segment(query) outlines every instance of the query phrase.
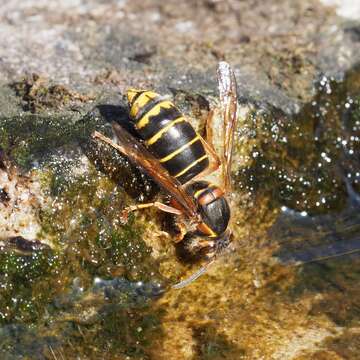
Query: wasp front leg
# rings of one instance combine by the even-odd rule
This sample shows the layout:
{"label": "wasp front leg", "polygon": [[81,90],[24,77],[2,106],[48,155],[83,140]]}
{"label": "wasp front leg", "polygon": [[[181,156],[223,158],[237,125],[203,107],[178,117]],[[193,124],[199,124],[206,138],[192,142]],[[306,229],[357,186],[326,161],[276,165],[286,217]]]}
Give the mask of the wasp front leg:
{"label": "wasp front leg", "polygon": [[182,242],[187,232],[187,227],[184,222],[178,219],[175,222],[175,226],[177,231],[175,236],[174,238],[174,242],[177,243]]}
{"label": "wasp front leg", "polygon": [[184,248],[186,252],[187,256],[196,258],[200,257],[204,257],[209,260],[213,259],[217,252],[216,245],[216,240],[208,238],[200,237],[196,233],[191,236],[187,237],[184,243]]}
{"label": "wasp front leg", "polygon": [[158,202],[154,202],[152,203],[148,203],[130,206],[123,210],[120,217],[122,222],[126,223],[128,219],[129,213],[135,211],[151,207],[155,207],[160,210],[164,212],[172,214],[178,216],[174,219],[175,223],[173,224],[176,230],[176,233],[172,240],[176,243],[181,242],[184,238],[184,237],[187,232],[187,227],[183,221],[182,212],[174,207]]}
{"label": "wasp front leg", "polygon": [[160,210],[169,213],[176,215],[182,215],[181,211],[173,207],[164,204],[159,202],[153,202],[149,203],[146,203],[137,205],[133,205],[125,208],[122,212],[120,217],[122,221],[122,222],[126,222],[128,218],[130,212],[132,212],[143,209],[151,207],[155,207]]}

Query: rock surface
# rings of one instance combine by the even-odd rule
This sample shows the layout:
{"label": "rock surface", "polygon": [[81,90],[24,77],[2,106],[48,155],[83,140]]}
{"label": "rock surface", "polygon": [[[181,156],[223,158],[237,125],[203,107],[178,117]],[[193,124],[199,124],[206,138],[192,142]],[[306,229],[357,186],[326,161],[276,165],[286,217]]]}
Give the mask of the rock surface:
{"label": "rock surface", "polygon": [[224,2],[205,0],[194,3],[170,1],[165,3],[149,1],[94,1],[19,1],[13,0],[7,2],[0,11],[0,28],[2,36],[0,42],[0,55],[1,113],[6,114],[17,113],[16,101],[8,102],[13,93],[6,90],[6,85],[19,80],[26,74],[36,73],[58,84],[99,97],[105,92],[118,93],[131,86],[156,88],[167,93],[171,89],[190,89],[198,91],[214,91],[214,70],[217,62],[224,57],[236,69],[241,94],[269,102],[287,111],[298,110],[298,104],[310,97],[314,79],[323,72],[340,78],[359,56],[358,26],[335,16],[333,9],[312,0],[297,2],[287,0],[267,2],[266,7],[255,1],[242,2],[232,1]]}
{"label": "rock surface", "polygon": [[[302,245],[322,244],[315,250],[323,254],[323,240],[341,248],[343,239],[350,239],[351,252],[358,243],[359,221],[353,214],[358,209],[359,169],[360,80],[358,69],[348,72],[360,58],[359,24],[342,16],[350,13],[331,6],[334,2],[309,0],[231,1],[202,0],[197,2],[121,0],[32,1],[9,0],[0,8],[0,146],[13,165],[0,166],[0,227],[6,227],[0,237],[0,332],[0,354],[4,359],[26,356],[38,359],[74,357],[114,359],[146,358],[167,359],[256,359],[355,358],[359,353],[359,259],[355,257],[299,267],[284,267],[274,256],[295,261],[314,254]],[[127,225],[121,224],[118,215],[126,204],[153,198],[158,188],[122,156],[91,140],[90,135],[95,128],[111,136],[109,122],[127,120],[127,109],[122,96],[128,87],[152,88],[170,96],[201,132],[202,121],[216,102],[216,65],[223,58],[235,69],[243,114],[237,134],[233,174],[235,189],[232,199],[232,225],[236,240],[235,252],[211,266],[206,275],[182,290],[163,292],[166,287],[193,273],[199,267],[183,260],[173,245],[170,221],[153,210],[132,217]],[[26,254],[13,253],[11,246],[26,249]],[[289,250],[286,242],[294,239],[294,248]],[[41,248],[37,240],[52,246]]]}

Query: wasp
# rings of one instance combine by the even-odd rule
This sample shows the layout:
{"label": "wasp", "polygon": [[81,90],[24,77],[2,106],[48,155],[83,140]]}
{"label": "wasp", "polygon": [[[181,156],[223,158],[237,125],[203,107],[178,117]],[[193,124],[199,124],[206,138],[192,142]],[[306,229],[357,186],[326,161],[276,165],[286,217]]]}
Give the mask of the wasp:
{"label": "wasp", "polygon": [[[129,107],[129,117],[137,134],[136,138],[114,121],[112,127],[117,139],[116,143],[95,130],[93,137],[111,145],[152,178],[171,199],[168,203],[155,202],[130,206],[123,211],[122,217],[126,218],[130,212],[154,206],[160,210],[176,215],[180,234],[176,237],[175,242],[183,241],[185,236],[193,238],[189,251],[193,253],[203,252],[210,261],[231,243],[232,234],[228,226],[230,218],[230,208],[226,195],[231,193],[231,165],[234,136],[237,119],[237,89],[235,75],[229,64],[225,62],[219,62],[217,72],[220,101],[220,108],[210,111],[206,124],[206,140],[192,126],[186,118],[169,99],[149,90],[129,89],[126,94]],[[219,157],[214,148],[212,136],[216,111],[220,112],[222,120],[222,153]],[[203,178],[221,168],[221,185],[214,185]],[[203,272],[204,268],[192,276],[191,281]]]}

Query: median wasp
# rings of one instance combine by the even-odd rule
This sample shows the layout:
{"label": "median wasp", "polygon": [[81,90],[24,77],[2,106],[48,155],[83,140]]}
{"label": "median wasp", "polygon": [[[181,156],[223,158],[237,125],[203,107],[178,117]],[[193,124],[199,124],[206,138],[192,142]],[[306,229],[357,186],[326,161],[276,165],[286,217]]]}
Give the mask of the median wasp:
{"label": "median wasp", "polygon": [[[130,206],[123,211],[122,217],[126,218],[130,212],[153,206],[163,211],[176,215],[180,233],[174,241],[178,242],[190,237],[188,249],[191,254],[201,253],[206,255],[209,265],[219,253],[229,245],[232,235],[228,225],[230,218],[230,207],[225,196],[231,192],[231,180],[230,175],[234,134],[237,118],[237,92],[235,75],[227,62],[219,62],[217,71],[220,100],[220,106],[210,112],[206,122],[206,139],[196,132],[184,116],[169,99],[149,90],[128,89],[127,94],[129,109],[129,117],[138,136],[136,138],[114,121],[112,127],[117,139],[116,143],[95,130],[93,137],[104,141],[126,156],[152,178],[170,198],[168,203],[155,202]],[[214,117],[220,113],[222,120],[222,153],[219,157],[214,148],[212,138]],[[221,167],[221,184],[218,186],[202,179]],[[185,286],[203,273],[206,267],[202,267],[199,271],[173,287],[178,288]]]}

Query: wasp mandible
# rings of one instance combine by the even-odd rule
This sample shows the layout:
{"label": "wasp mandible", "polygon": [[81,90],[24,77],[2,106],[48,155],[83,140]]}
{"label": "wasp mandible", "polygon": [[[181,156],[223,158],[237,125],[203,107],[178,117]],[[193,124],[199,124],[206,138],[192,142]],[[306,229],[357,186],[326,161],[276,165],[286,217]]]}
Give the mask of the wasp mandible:
{"label": "wasp mandible", "polygon": [[[170,198],[169,204],[155,202],[131,206],[125,209],[122,216],[127,217],[128,213],[140,209],[154,206],[163,211],[176,215],[181,234],[174,240],[178,242],[184,239],[185,234],[191,234],[196,240],[192,242],[189,251],[194,254],[200,251],[205,253],[208,259],[212,259],[231,242],[231,232],[228,228],[230,217],[230,207],[225,196],[231,192],[231,180],[230,175],[234,135],[237,119],[237,91],[235,75],[228,63],[220,62],[217,69],[222,125],[223,149],[220,158],[216,153],[211,136],[213,127],[214,111],[211,111],[206,123],[206,139],[196,132],[184,116],[170,100],[152,91],[131,89],[127,91],[130,119],[139,138],[133,136],[118,124],[113,121],[112,126],[117,139],[116,143],[95,130],[92,136],[109,144],[128,157],[131,162],[138,166],[154,180]],[[219,168],[222,166],[220,187],[202,179]]]}

